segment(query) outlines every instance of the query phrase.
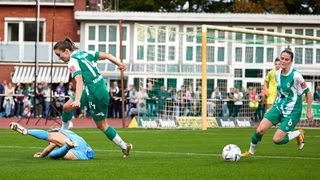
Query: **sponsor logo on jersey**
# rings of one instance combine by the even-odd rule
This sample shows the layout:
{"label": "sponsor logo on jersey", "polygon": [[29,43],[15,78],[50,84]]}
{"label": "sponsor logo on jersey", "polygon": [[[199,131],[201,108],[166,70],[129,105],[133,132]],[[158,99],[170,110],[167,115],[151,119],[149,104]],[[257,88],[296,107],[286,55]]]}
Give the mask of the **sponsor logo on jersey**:
{"label": "sponsor logo on jersey", "polygon": [[71,74],[73,74],[76,70],[73,64],[69,69],[70,69]]}
{"label": "sponsor logo on jersey", "polygon": [[300,84],[301,88],[304,89],[307,87],[307,86],[306,82],[304,82]]}

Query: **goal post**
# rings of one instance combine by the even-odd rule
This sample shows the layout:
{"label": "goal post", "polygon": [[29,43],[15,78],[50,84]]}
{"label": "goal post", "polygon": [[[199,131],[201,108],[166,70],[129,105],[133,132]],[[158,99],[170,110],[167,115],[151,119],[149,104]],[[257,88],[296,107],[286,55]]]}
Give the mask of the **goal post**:
{"label": "goal post", "polygon": [[[207,25],[201,25],[201,32],[198,33],[199,36],[201,33],[202,43],[201,51],[202,59],[202,94],[203,92],[202,101],[202,107],[201,116],[202,126],[202,130],[207,130],[207,101],[208,103],[207,94],[207,75],[208,77],[207,68],[208,57],[207,54],[211,52],[208,49],[208,39],[222,41],[227,42],[227,46],[226,49],[232,51],[226,53],[232,54],[236,59],[237,55],[237,47],[241,44],[257,44],[263,46],[270,46],[272,48],[276,47],[276,51],[273,51],[273,57],[280,55],[280,52],[286,48],[288,48],[296,52],[302,60],[297,64],[300,65],[306,64],[312,66],[313,63],[317,63],[320,64],[320,29],[311,30],[309,29],[302,30],[306,32],[300,32],[301,29],[296,30],[296,34],[290,34],[291,30],[287,30],[283,33],[271,31],[258,30],[241,28],[223,26]],[[243,38],[237,38],[237,36],[245,36],[252,37],[247,39]],[[223,32],[224,36],[222,37],[218,35],[222,33],[216,33],[214,31]],[[233,62],[230,64],[234,66]],[[300,33],[305,35],[299,35]],[[309,52],[312,55],[308,55]]]}
{"label": "goal post", "polygon": [[[207,128],[232,126],[233,120],[237,126],[245,121],[249,121],[255,110],[248,107],[248,99],[243,98],[243,105],[237,115],[239,118],[227,119],[233,113],[229,106],[227,94],[231,88],[240,89],[244,94],[248,88],[256,89],[258,94],[262,91],[261,86],[269,70],[274,68],[273,61],[286,48],[291,48],[295,55],[294,65],[303,75],[307,75],[307,83],[312,83],[311,89],[320,84],[320,78],[318,74],[320,62],[320,28],[283,26],[241,26],[233,27],[204,25],[154,24],[144,24],[134,23],[134,47],[130,48],[133,59],[128,67],[127,78],[128,85],[133,85],[139,95],[143,92],[150,96],[143,101],[139,102],[135,112],[138,123],[141,127],[182,128],[199,129],[206,130]],[[211,96],[216,88],[220,94],[219,100]],[[160,97],[163,89],[169,93],[169,97]],[[187,95],[187,91],[191,91],[191,97]]]}

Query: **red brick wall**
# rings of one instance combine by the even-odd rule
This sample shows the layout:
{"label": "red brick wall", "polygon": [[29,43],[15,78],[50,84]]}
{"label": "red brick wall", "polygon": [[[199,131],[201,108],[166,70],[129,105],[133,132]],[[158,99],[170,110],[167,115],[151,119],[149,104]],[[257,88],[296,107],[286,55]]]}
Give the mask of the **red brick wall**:
{"label": "red brick wall", "polygon": [[[80,36],[76,34],[80,27],[74,18],[74,7],[70,6],[63,7],[57,6],[55,9],[54,32],[54,42],[64,38],[65,36],[69,36],[73,41],[78,42],[80,41]],[[4,41],[4,17],[28,17],[35,18],[36,12],[35,6],[0,6],[0,41]],[[52,39],[52,23],[54,12],[54,8],[50,6],[40,6],[40,18],[45,18],[46,22],[46,41],[51,43]]]}
{"label": "red brick wall", "polygon": [[3,80],[7,80],[8,82],[12,82],[12,79],[11,74],[13,77],[13,74],[12,74],[14,71],[14,65],[1,65],[0,70],[1,68],[0,79],[0,83],[3,83]]}
{"label": "red brick wall", "polygon": [[74,7],[74,11],[85,11],[86,9],[86,0],[75,0],[74,3],[75,3]]}

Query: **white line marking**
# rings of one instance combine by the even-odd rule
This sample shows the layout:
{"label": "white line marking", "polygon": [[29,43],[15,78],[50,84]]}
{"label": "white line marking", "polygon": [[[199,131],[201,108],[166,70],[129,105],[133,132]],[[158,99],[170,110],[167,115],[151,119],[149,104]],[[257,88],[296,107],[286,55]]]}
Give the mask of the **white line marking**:
{"label": "white line marking", "polygon": [[[153,154],[172,155],[191,156],[221,156],[221,154],[212,154],[198,153],[194,153],[186,152],[188,153],[176,152],[165,152],[147,151],[137,151],[133,150],[134,153],[149,154]],[[310,160],[320,160],[320,157],[303,157],[291,156],[293,157],[285,156],[255,156],[257,155],[248,158],[259,158],[278,159],[291,159]],[[35,149],[44,148],[42,147],[21,146],[0,146],[0,148],[21,149]],[[100,152],[105,152],[118,153],[122,151],[118,150],[97,150],[97,149],[93,151]]]}

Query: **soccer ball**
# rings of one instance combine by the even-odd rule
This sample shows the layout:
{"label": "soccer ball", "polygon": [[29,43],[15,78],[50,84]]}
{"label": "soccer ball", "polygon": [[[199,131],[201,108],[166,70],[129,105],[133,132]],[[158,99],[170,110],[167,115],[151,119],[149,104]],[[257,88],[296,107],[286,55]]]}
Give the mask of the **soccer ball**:
{"label": "soccer ball", "polygon": [[241,150],[237,145],[233,144],[229,144],[225,146],[222,151],[222,156],[225,161],[234,162],[239,161],[241,157]]}

